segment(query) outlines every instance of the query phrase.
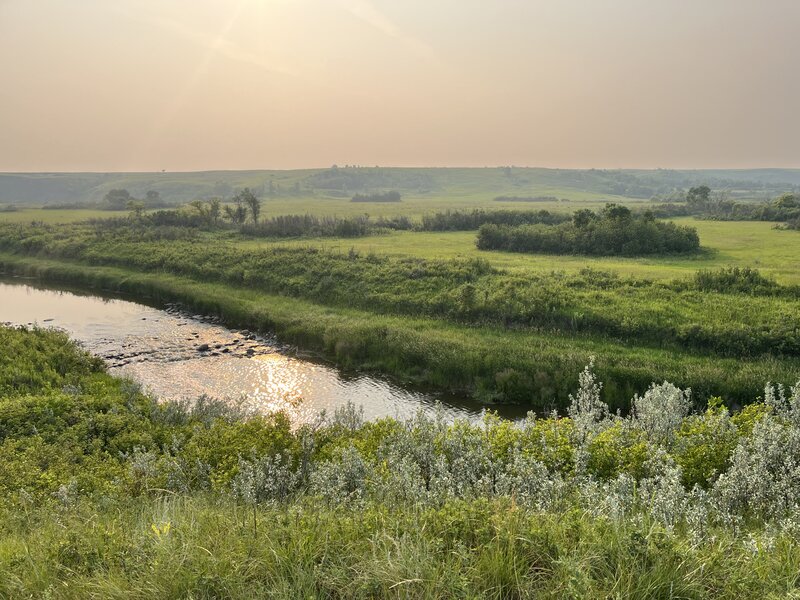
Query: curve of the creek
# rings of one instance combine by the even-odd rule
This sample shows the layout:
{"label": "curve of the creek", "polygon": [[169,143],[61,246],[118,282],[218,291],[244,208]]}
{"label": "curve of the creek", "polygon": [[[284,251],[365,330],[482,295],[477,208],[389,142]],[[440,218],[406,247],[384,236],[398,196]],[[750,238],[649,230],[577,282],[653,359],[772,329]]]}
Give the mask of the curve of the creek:
{"label": "curve of the creek", "polygon": [[[280,410],[287,412],[295,426],[316,419],[323,410],[330,413],[350,402],[363,407],[365,418],[369,420],[389,416],[407,420],[421,410],[427,412],[440,411],[448,421],[460,417],[475,419],[481,416],[483,405],[469,398],[403,386],[371,374],[344,372],[325,362],[286,346],[268,334],[226,328],[215,319],[188,313],[176,305],[152,306],[107,292],[55,289],[30,279],[2,277],[0,281],[0,323],[61,328],[87,350],[105,360],[110,374],[129,378],[137,382],[149,393],[162,400],[194,399],[203,395],[243,404],[252,411],[262,413]],[[515,419],[524,416],[524,408],[513,406],[493,406],[503,417]]]}

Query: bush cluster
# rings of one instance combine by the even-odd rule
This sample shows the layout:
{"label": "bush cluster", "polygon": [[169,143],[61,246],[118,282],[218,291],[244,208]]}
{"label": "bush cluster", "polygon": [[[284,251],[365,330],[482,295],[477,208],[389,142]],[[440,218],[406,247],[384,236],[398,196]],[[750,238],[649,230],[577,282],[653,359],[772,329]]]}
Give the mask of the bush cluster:
{"label": "bush cluster", "polygon": [[525,224],[544,224],[551,225],[564,222],[570,219],[569,215],[558,213],[552,213],[546,210],[534,211],[524,211],[475,209],[470,211],[447,210],[447,211],[424,215],[418,229],[424,231],[466,231],[477,230],[484,224],[504,225],[515,226]]}
{"label": "bush cluster", "polygon": [[261,220],[256,224],[249,223],[241,226],[241,232],[247,235],[257,237],[337,237],[346,238],[361,237],[377,233],[386,230],[408,230],[412,228],[412,221],[406,217],[387,217],[371,218],[367,216],[345,217],[319,217],[311,215],[287,215],[273,217]]}
{"label": "bush cluster", "polygon": [[[44,500],[74,480],[77,494],[113,494],[115,480],[119,490],[132,495],[167,489],[176,492],[208,489],[226,491],[248,503],[282,501],[302,493],[322,497],[333,503],[359,502],[367,499],[440,505],[449,499],[510,496],[531,507],[558,507],[585,497],[606,502],[591,509],[603,512],[614,501],[618,511],[652,509],[653,501],[675,503],[658,507],[666,528],[688,517],[686,511],[703,509],[725,524],[752,517],[775,524],[794,517],[794,502],[800,490],[800,385],[789,390],[767,383],[762,399],[733,415],[715,398],[703,412],[693,413],[691,393],[664,381],[633,397],[627,416],[613,415],[601,398],[601,386],[591,364],[581,373],[565,417],[538,417],[532,413],[520,423],[501,420],[489,412],[480,424],[461,420],[451,424],[422,412],[406,423],[391,418],[364,423],[362,412],[351,404],[316,423],[294,429],[282,413],[265,416],[244,413],[240,407],[212,400],[157,404],[132,383],[105,375],[102,365],[57,331],[1,327],[4,346],[15,348],[16,362],[0,364],[0,379],[5,382],[0,395],[0,456],[6,475],[0,484],[6,497],[21,500],[21,489]],[[638,493],[625,497],[627,482],[638,485]],[[45,470],[39,472],[30,461],[39,461]]]}
{"label": "bush cluster", "polygon": [[571,221],[553,225],[504,225],[486,224],[481,226],[476,243],[480,250],[498,250],[533,253],[637,256],[697,252],[700,248],[699,236],[694,228],[656,220],[649,215],[635,215],[625,207],[609,204],[599,215],[587,209],[575,212]]}
{"label": "bush cluster", "polygon": [[703,219],[730,221],[772,221],[790,224],[800,221],[800,194],[788,192],[781,195],[768,202],[745,202],[728,199],[722,193],[713,198],[710,188],[706,186],[691,188],[686,196],[686,204],[667,203],[653,208],[653,213],[660,217],[685,216],[691,215]]}

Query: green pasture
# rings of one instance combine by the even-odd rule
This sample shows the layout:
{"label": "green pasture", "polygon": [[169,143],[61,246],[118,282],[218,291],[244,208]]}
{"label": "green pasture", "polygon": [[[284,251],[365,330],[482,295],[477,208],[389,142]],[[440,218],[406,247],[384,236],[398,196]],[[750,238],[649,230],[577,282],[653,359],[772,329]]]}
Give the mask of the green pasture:
{"label": "green pasture", "polygon": [[21,208],[15,211],[5,212],[0,212],[0,222],[20,223],[41,222],[49,224],[76,222],[89,219],[125,216],[129,214],[127,211],[115,211],[91,209],[59,209]]}
{"label": "green pasture", "polygon": [[[397,257],[411,256],[429,259],[466,258],[479,257],[490,261],[493,266],[511,271],[559,271],[574,272],[586,267],[617,272],[622,275],[660,279],[673,279],[691,275],[699,269],[713,269],[726,266],[753,267],[783,283],[800,283],[800,236],[795,232],[776,229],[773,223],[753,221],[709,221],[687,217],[674,220],[698,229],[704,253],[696,256],[650,257],[633,258],[535,255],[494,251],[479,251],[475,246],[476,232],[422,232],[400,231],[352,239],[327,238],[269,239],[230,238],[230,242],[242,248],[255,248],[272,246],[317,247],[347,251],[352,248],[362,253],[373,253]],[[485,196],[465,190],[462,196],[411,197],[399,203],[353,203],[346,199],[327,197],[286,198],[263,201],[264,217],[289,214],[310,214],[328,216],[350,216],[364,214],[377,217],[403,215],[418,219],[422,214],[446,210],[470,210],[476,208],[505,208],[513,210],[547,210],[559,212],[572,212],[576,207],[599,208],[607,199],[641,206],[642,202],[616,198],[597,198],[588,193],[571,194],[571,201],[533,203],[495,202]],[[125,216],[128,212],[82,209],[45,210],[37,208],[25,208],[12,212],[0,212],[0,222],[27,223],[35,221],[50,224],[76,222],[88,219]],[[557,190],[543,190],[542,195],[559,195]]]}
{"label": "green pasture", "polygon": [[479,251],[475,246],[476,232],[394,232],[361,238],[345,239],[330,238],[285,240],[237,239],[236,244],[247,249],[271,246],[322,247],[347,252],[352,248],[362,253],[374,253],[398,257],[411,256],[429,259],[468,258],[482,258],[490,261],[493,266],[511,271],[561,271],[574,272],[586,267],[617,272],[622,275],[660,279],[673,279],[693,275],[698,269],[714,269],[727,266],[753,267],[783,283],[800,283],[800,235],[796,232],[777,229],[769,222],[738,222],[706,221],[688,217],[675,220],[698,229],[704,253],[694,256],[648,257],[636,258],[537,255],[492,251]]}
{"label": "green pasture", "polygon": [[[681,217],[675,220],[698,229],[704,253],[696,256],[630,258],[538,255],[476,250],[474,232],[396,232],[351,239],[254,239],[230,237],[230,242],[242,248],[255,248],[274,245],[331,248],[347,252],[352,248],[363,253],[373,253],[399,257],[410,256],[433,259],[480,257],[490,261],[494,266],[511,271],[577,271],[586,267],[617,272],[622,275],[664,280],[690,276],[699,269],[711,269],[727,266],[753,267],[783,283],[800,283],[800,236],[794,232],[775,229],[773,223],[752,221],[742,222],[707,221]],[[607,202],[618,202],[633,206],[646,206],[648,202],[590,191],[532,183],[519,190],[499,188],[495,171],[475,169],[453,174],[451,180],[443,178],[439,189],[426,193],[405,193],[401,203],[352,203],[348,197],[336,197],[323,193],[294,197],[265,198],[262,203],[262,218],[291,214],[346,217],[366,214],[373,217],[403,215],[418,220],[423,214],[449,210],[498,209],[563,212],[571,212],[580,208],[598,209]],[[126,212],[84,209],[45,210],[37,208],[22,208],[13,212],[0,212],[0,222],[28,223],[34,221],[50,224],[75,222],[88,219],[124,216]],[[561,199],[556,202],[494,202],[497,194],[551,196]],[[287,174],[282,181],[285,187],[292,183]]]}

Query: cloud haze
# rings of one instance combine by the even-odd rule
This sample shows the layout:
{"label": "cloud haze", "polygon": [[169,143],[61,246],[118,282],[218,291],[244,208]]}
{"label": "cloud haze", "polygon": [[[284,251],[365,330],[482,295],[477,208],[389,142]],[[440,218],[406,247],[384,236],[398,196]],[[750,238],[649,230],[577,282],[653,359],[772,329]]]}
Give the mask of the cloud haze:
{"label": "cloud haze", "polygon": [[794,0],[672,0],[654,3],[637,0],[432,0],[83,0],[0,0],[0,171],[91,170],[183,170],[327,166],[333,163],[397,165],[516,165],[576,167],[800,167],[800,120],[796,107],[800,92],[800,37],[796,33],[800,4]]}

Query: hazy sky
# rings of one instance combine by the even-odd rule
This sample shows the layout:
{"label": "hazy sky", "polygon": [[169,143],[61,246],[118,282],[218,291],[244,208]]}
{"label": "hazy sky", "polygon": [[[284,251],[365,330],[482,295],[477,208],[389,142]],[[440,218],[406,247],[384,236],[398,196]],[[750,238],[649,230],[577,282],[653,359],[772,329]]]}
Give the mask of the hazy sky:
{"label": "hazy sky", "polygon": [[0,0],[0,171],[115,170],[182,170],[304,167],[337,164],[451,166],[519,165],[573,167],[800,167],[800,0]]}

